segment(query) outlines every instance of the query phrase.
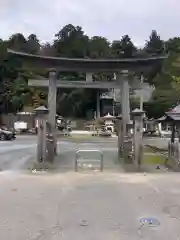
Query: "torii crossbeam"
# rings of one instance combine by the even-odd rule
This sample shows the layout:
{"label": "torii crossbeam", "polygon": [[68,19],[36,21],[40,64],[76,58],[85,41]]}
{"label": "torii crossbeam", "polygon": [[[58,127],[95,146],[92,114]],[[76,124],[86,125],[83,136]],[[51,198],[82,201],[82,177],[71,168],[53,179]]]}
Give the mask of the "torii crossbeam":
{"label": "torii crossbeam", "polygon": [[[95,89],[119,89],[119,83],[116,81],[112,81],[104,82],[96,81],[92,82],[86,81],[78,81],[62,80],[58,80],[57,78],[57,88],[76,88]],[[43,87],[48,87],[49,85],[49,79],[29,79],[28,81],[28,85],[30,86]],[[135,89],[143,89],[146,84],[141,84],[140,79],[138,82],[138,79],[136,79],[130,84],[130,88]]]}

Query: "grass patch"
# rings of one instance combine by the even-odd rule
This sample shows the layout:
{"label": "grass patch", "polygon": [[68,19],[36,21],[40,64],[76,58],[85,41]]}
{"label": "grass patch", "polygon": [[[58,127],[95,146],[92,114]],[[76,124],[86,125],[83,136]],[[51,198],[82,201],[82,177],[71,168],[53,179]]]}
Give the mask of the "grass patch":
{"label": "grass patch", "polygon": [[166,157],[162,155],[155,154],[151,154],[145,153],[143,159],[143,164],[155,164],[164,165],[166,161]]}

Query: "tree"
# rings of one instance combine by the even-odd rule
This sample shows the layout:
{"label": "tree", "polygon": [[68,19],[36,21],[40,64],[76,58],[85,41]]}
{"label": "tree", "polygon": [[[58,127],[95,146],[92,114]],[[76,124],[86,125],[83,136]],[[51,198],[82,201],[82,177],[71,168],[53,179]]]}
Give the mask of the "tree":
{"label": "tree", "polygon": [[129,58],[133,57],[137,50],[137,49],[132,42],[129,36],[128,35],[124,35],[121,39],[120,41],[113,41],[111,47],[112,57],[115,58]]}
{"label": "tree", "polygon": [[28,36],[27,45],[27,52],[32,54],[36,54],[39,53],[40,49],[40,44],[38,39],[36,35],[34,34],[32,34]]}
{"label": "tree", "polygon": [[97,36],[92,37],[89,41],[88,48],[88,56],[91,58],[108,58],[110,54],[110,44],[107,40],[106,38]]}
{"label": "tree", "polygon": [[173,37],[175,38],[170,38],[169,40],[165,42],[166,51],[171,54],[173,53],[178,54],[180,54],[180,37]]}
{"label": "tree", "polygon": [[[149,56],[154,56],[164,54],[164,49],[165,43],[161,39],[157,32],[154,29],[151,33],[151,34],[148,41],[147,40],[144,49],[144,50],[147,54],[147,58]],[[154,85],[158,84],[157,82],[159,78],[158,78],[161,73],[162,67],[162,63],[159,62],[159,63],[154,66],[150,71],[146,72],[146,78],[148,82],[149,83]]]}
{"label": "tree", "polygon": [[129,36],[127,35],[126,35],[122,37],[121,40],[121,44],[123,53],[123,57],[126,58],[130,58],[134,56],[134,54],[137,50],[137,49],[132,42]]}
{"label": "tree", "polygon": [[164,43],[161,39],[157,32],[154,30],[153,30],[150,36],[148,41],[146,42],[145,49],[148,54],[153,55],[158,55],[164,53]]}
{"label": "tree", "polygon": [[[41,45],[39,40],[35,34],[30,34],[27,39],[20,32],[13,35],[7,40],[0,39],[0,112],[10,112],[22,109],[26,105],[36,107],[41,103],[46,104],[47,98],[47,92],[39,88],[28,88],[27,79],[39,76],[47,77],[47,73],[46,69],[37,69],[32,73],[28,67],[24,69],[22,62],[7,54],[7,48],[11,48],[16,50],[34,54],[38,54],[50,56],[56,56],[74,58],[131,58],[152,56],[162,54],[166,51],[168,52],[168,59],[164,62],[163,66],[157,64],[153,70],[146,73],[146,80],[151,84],[155,85],[156,88],[150,101],[145,107],[148,112],[149,116],[159,116],[173,104],[179,101],[180,91],[180,37],[171,38],[165,42],[161,39],[157,32],[153,30],[143,49],[137,49],[128,35],[122,36],[120,40],[111,43],[105,38],[101,36],[88,37],[80,26],[76,26],[69,24],[61,29],[55,36],[55,40],[52,44],[48,43]],[[96,90],[70,89],[59,89],[57,98],[58,104],[58,109],[59,113],[68,116],[72,115],[80,117],[84,117],[88,110],[95,109],[96,103]],[[71,73],[61,72],[58,77],[64,80],[85,80],[85,73]],[[98,72],[93,74],[93,80],[98,81],[111,81],[113,78],[113,73]],[[138,102],[137,99],[131,99],[132,106],[136,106]],[[134,73],[139,76],[142,73]]]}
{"label": "tree", "polygon": [[144,103],[144,108],[147,113],[148,117],[158,118],[163,116],[168,110],[177,104],[179,100],[179,96],[178,92],[174,91],[173,89],[169,89],[157,88],[153,93],[152,97],[150,101],[146,103]]}
{"label": "tree", "polygon": [[14,50],[26,52],[27,50],[27,41],[23,35],[24,34],[18,33],[13,35],[12,35],[8,41],[8,48],[14,49]]}
{"label": "tree", "polygon": [[56,54],[56,52],[54,46],[49,43],[46,43],[44,44],[40,47],[39,52],[40,55],[49,56],[55,56]]}
{"label": "tree", "polygon": [[77,26],[76,27],[71,24],[69,24],[62,28],[55,36],[56,38],[54,42],[54,46],[56,53],[57,56],[67,57],[82,58],[87,55],[88,40],[88,36],[84,35],[84,33],[81,27]]}

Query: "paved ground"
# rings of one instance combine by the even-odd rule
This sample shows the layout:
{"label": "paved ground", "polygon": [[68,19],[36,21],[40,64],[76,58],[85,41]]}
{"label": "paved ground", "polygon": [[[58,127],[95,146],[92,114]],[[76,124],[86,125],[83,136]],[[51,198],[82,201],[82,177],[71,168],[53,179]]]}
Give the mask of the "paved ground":
{"label": "paved ground", "polygon": [[[18,136],[15,141],[4,142],[0,142],[0,170],[2,171],[19,170],[23,170],[27,168],[30,164],[32,162],[36,159],[36,136]],[[60,164],[61,170],[68,168],[68,170],[73,170],[74,166],[75,152],[79,149],[98,149],[104,151],[105,159],[109,159],[109,155],[112,161],[109,162],[110,165],[116,163],[117,159],[117,150],[115,142],[97,143],[76,143],[65,141],[60,141],[58,145],[58,151],[60,154],[58,160]],[[92,155],[91,158],[99,158],[98,154],[97,156]]]}
{"label": "paved ground", "polygon": [[[116,147],[114,143],[104,144],[101,143],[95,144],[82,143],[82,144],[71,143],[63,141],[57,146],[60,152],[61,170],[57,173],[33,173],[29,174],[19,171],[25,168],[26,164],[34,159],[36,154],[36,144],[34,136],[21,136],[12,142],[0,142],[0,168],[5,171],[0,172],[0,239],[17,240],[30,240],[83,239],[101,239],[105,240],[124,239],[134,240],[139,239],[154,239],[175,240],[180,239],[180,206],[179,202],[180,194],[180,179],[178,173],[145,174],[125,173],[114,171],[83,173],[75,173],[68,169],[73,169],[74,155],[75,151],[79,148],[98,148],[104,150],[106,147],[105,160],[105,164],[109,169],[113,170],[117,167],[116,158]],[[141,217],[153,217],[159,220],[160,225],[155,227],[143,225],[139,222]],[[112,154],[113,151],[114,157],[111,162],[107,154]]]}
{"label": "paved ground", "polygon": [[[179,175],[170,173],[161,175],[126,174],[104,173],[89,174],[71,173],[66,173],[54,175],[44,174],[38,175],[14,175],[0,174],[0,190],[1,196],[0,213],[0,239],[17,240],[31,240],[82,239],[96,240],[103,239],[113,240],[126,239],[130,240],[143,239],[149,240],[153,239],[157,240],[162,239],[167,240],[171,239],[175,240],[179,239],[180,233],[180,207],[179,203],[180,193],[179,187],[180,183]],[[158,219],[160,225],[155,227],[151,226],[142,225],[139,220],[144,217],[152,217]]]}
{"label": "paved ground", "polygon": [[[0,171],[10,170],[19,170],[26,169],[36,158],[36,136],[18,136],[16,140],[11,142],[0,142]],[[67,170],[71,170],[74,168],[74,164],[75,152],[79,149],[98,149],[104,152],[104,156],[105,168],[112,168],[113,170],[117,169],[117,145],[114,138],[114,140],[108,141],[107,139],[105,143],[100,142],[94,143],[75,143],[67,141],[61,141],[58,146],[58,150],[60,154],[58,160],[60,164],[61,171]],[[162,148],[167,148],[168,142],[167,138],[162,140],[158,138],[144,138],[144,144],[150,144]],[[98,155],[93,155],[91,152],[91,158],[99,158]]]}
{"label": "paved ground", "polygon": [[25,166],[28,161],[35,157],[36,151],[36,139],[33,135],[33,137],[29,136],[18,136],[16,140],[12,141],[6,141],[4,142],[0,141],[0,167],[1,171],[8,170],[17,170],[24,169]]}

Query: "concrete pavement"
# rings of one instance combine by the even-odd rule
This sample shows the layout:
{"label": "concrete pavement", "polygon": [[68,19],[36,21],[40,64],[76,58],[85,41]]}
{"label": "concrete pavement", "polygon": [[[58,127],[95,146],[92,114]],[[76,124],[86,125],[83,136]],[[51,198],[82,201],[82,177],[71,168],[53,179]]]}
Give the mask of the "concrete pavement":
{"label": "concrete pavement", "polygon": [[[154,239],[175,240],[179,239],[180,233],[179,223],[180,219],[180,207],[179,203],[180,193],[179,187],[180,183],[179,173],[147,174],[124,173],[117,171],[116,158],[117,156],[115,143],[74,143],[62,141],[58,146],[60,157],[58,161],[59,167],[58,173],[29,173],[21,172],[36,155],[36,140],[35,136],[18,136],[17,140],[10,142],[0,142],[0,168],[3,170],[0,174],[0,239],[17,240],[32,240],[81,239],[94,240],[98,239],[108,240],[125,239],[129,240],[144,239],[149,240]],[[108,170],[113,170],[100,173],[95,172],[87,173],[77,173],[73,172],[75,151],[78,149],[99,149],[104,150],[105,156],[105,164]],[[157,219],[161,223],[157,227],[142,225],[139,220],[144,217],[152,217]]]}
{"label": "concrete pavement", "polygon": [[[96,240],[102,239],[109,240],[123,239],[134,240],[138,239],[155,240],[163,239],[167,240],[171,239],[176,240],[180,235],[179,221],[180,217],[180,207],[179,203],[180,193],[179,187],[180,181],[179,174],[174,173],[161,174],[163,175],[151,174],[146,175],[140,174],[120,174],[110,173],[82,174],[73,172],[54,175],[44,173],[40,175],[16,175],[12,178],[7,175],[0,174],[0,194],[1,198],[0,211],[0,239],[17,240],[57,240],[61,239]],[[161,225],[154,227],[140,224],[140,219],[145,217],[152,217],[157,219]]]}

